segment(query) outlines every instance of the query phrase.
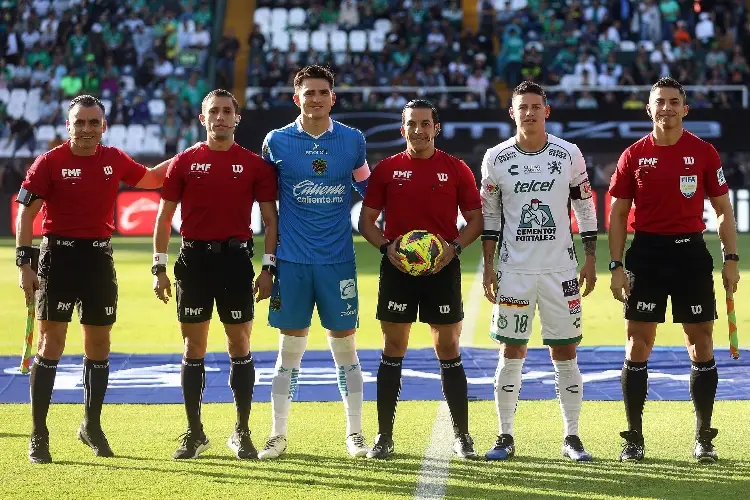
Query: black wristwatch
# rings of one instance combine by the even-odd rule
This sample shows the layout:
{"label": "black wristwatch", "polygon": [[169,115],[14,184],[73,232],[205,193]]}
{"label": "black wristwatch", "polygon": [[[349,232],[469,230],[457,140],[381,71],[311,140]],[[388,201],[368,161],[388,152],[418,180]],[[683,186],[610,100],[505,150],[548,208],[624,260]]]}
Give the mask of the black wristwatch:
{"label": "black wristwatch", "polygon": [[739,257],[738,254],[725,254],[724,257],[724,261],[733,261],[737,262],[739,261]]}
{"label": "black wristwatch", "polygon": [[619,267],[624,267],[623,263],[620,261],[611,261],[609,264],[609,270],[612,271],[613,271]]}
{"label": "black wristwatch", "polygon": [[155,264],[157,265],[153,265],[151,269],[151,273],[155,276],[158,274],[163,272],[166,273],[166,265],[164,264]]}
{"label": "black wristwatch", "polygon": [[270,265],[266,264],[268,265],[262,265],[261,271],[266,271],[273,276],[276,276],[276,266]]}
{"label": "black wristwatch", "polygon": [[392,242],[390,240],[380,246],[379,249],[381,254],[385,255],[387,253],[388,247]]}
{"label": "black wristwatch", "polygon": [[449,243],[454,247],[456,255],[459,256],[460,256],[462,252],[462,248],[460,244],[456,241],[453,241]]}

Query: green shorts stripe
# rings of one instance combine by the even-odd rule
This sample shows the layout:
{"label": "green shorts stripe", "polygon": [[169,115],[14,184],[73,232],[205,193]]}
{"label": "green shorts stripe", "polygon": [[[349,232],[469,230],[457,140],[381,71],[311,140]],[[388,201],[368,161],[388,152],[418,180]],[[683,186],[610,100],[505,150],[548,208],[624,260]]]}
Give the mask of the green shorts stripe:
{"label": "green shorts stripe", "polygon": [[544,339],[543,344],[548,346],[553,345],[567,345],[579,342],[582,340],[582,335],[573,338],[563,339]]}
{"label": "green shorts stripe", "polygon": [[528,344],[529,339],[523,339],[507,337],[502,336],[492,332],[490,332],[489,335],[492,338],[497,341],[509,344],[520,345],[524,345]]}

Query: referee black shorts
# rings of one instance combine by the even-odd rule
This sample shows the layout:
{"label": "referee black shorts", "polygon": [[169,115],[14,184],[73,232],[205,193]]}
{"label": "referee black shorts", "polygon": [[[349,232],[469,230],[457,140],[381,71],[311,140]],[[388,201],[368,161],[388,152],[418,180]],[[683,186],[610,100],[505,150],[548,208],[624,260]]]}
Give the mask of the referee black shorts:
{"label": "referee black shorts", "polygon": [[235,239],[213,242],[183,239],[182,245],[174,267],[178,321],[182,323],[197,323],[211,320],[214,302],[221,322],[227,324],[241,324],[252,320],[254,316],[254,297],[253,290],[254,272],[251,260],[252,256],[252,241],[243,241]]}
{"label": "referee black shorts", "polygon": [[631,293],[625,305],[625,318],[629,320],[663,323],[666,315],[667,297],[671,297],[673,323],[697,323],[717,320],[717,312],[713,276],[713,260],[706,246],[701,233],[677,235],[659,235],[650,233],[636,232],[632,243],[625,256],[625,267],[630,281]]}
{"label": "referee black shorts", "polygon": [[378,301],[376,319],[394,323],[414,323],[419,312],[419,322],[437,325],[456,324],[464,319],[461,288],[461,274],[460,259],[456,257],[438,273],[416,277],[402,272],[393,266],[387,257],[383,257],[381,263]]}
{"label": "referee black shorts", "polygon": [[85,325],[106,326],[114,324],[116,320],[118,289],[112,247],[109,238],[95,239],[71,238],[47,234],[43,239],[40,248],[38,276],[40,289],[36,291],[36,313],[38,319],[61,322],[71,322],[74,308],[78,310],[80,323]]}

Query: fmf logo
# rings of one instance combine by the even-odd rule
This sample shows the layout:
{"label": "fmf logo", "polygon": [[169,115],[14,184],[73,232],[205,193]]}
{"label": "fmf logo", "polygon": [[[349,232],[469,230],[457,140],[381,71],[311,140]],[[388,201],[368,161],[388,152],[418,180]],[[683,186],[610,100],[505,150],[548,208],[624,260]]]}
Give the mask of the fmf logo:
{"label": "fmf logo", "polygon": [[638,166],[656,166],[657,162],[658,162],[658,158],[639,158]]}
{"label": "fmf logo", "polygon": [[197,308],[185,307],[184,310],[185,314],[189,316],[197,316],[201,314],[202,314],[203,308],[201,307]]}
{"label": "fmf logo", "polygon": [[393,172],[393,178],[396,179],[410,179],[411,175],[412,175],[412,171],[398,171],[398,170]]}
{"label": "fmf logo", "polygon": [[392,301],[389,301],[388,306],[388,310],[390,310],[400,312],[405,312],[407,305],[408,304],[399,304]]}
{"label": "fmf logo", "polygon": [[80,178],[81,174],[81,169],[62,169],[62,177],[65,178]]}
{"label": "fmf logo", "polygon": [[637,309],[638,311],[647,312],[654,312],[656,304],[654,303],[646,303],[642,301],[638,301],[637,305]]}
{"label": "fmf logo", "polygon": [[66,303],[58,302],[57,309],[59,311],[70,311],[72,307],[72,303]]}
{"label": "fmf logo", "polygon": [[190,171],[193,172],[201,172],[208,173],[210,169],[211,165],[211,164],[192,163],[190,167]]}

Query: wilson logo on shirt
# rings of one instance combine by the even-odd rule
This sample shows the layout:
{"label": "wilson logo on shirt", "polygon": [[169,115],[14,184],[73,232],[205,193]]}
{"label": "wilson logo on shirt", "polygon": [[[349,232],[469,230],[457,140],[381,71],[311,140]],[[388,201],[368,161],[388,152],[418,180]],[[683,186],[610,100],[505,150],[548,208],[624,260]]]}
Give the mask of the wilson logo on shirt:
{"label": "wilson logo on shirt", "polygon": [[438,180],[441,182],[447,182],[448,180],[448,174],[444,173],[437,173]]}
{"label": "wilson logo on shirt", "polygon": [[695,163],[695,158],[693,157],[683,157],[684,163],[686,165],[694,165]]}
{"label": "wilson logo on shirt", "polygon": [[113,170],[112,166],[104,166],[103,169],[104,173],[106,176],[110,176],[113,174]]}
{"label": "wilson logo on shirt", "polygon": [[698,175],[688,175],[686,176],[680,176],[680,191],[686,198],[690,198],[696,193],[698,184]]}
{"label": "wilson logo on shirt", "polygon": [[312,167],[315,174],[319,175],[323,175],[326,172],[327,168],[327,164],[326,160],[322,159],[315,159],[312,163]]}

